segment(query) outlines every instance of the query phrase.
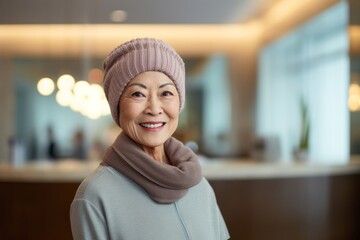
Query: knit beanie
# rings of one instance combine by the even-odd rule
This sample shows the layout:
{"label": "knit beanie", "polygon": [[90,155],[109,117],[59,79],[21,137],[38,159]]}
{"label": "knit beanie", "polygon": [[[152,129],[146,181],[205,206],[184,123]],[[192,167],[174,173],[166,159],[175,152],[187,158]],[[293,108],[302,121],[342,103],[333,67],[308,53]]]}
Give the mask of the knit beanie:
{"label": "knit beanie", "polygon": [[119,101],[123,91],[131,79],[144,72],[149,71],[158,71],[167,75],[173,82],[179,94],[180,102],[180,110],[183,109],[185,102],[185,68],[183,60],[173,48],[161,40],[150,38],[139,38],[123,43],[110,52],[104,61],[103,65],[104,69],[104,79],[103,84],[105,95],[109,104],[112,116],[115,122],[120,126],[119,119]]}

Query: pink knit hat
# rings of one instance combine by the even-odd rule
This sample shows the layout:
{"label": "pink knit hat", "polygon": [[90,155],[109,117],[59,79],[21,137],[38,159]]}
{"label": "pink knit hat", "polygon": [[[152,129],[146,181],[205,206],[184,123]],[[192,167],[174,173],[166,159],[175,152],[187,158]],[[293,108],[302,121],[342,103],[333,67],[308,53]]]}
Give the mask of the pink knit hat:
{"label": "pink knit hat", "polygon": [[182,59],[171,46],[160,40],[151,38],[139,38],[124,43],[117,47],[108,55],[104,61],[104,82],[103,80],[104,91],[109,104],[112,116],[115,122],[119,125],[119,101],[123,91],[131,79],[144,72],[149,71],[157,71],[165,73],[174,83],[179,94],[180,102],[180,111],[184,107],[185,99],[185,67]]}

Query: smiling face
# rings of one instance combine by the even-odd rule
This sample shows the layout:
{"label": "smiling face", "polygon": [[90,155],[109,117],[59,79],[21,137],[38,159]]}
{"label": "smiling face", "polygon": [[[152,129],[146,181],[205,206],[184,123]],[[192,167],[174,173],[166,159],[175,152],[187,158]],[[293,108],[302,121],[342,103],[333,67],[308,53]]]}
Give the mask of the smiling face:
{"label": "smiling face", "polygon": [[151,148],[162,147],[164,142],[171,137],[177,128],[180,105],[179,94],[172,80],[166,74],[159,72],[151,71],[139,74],[128,83],[121,96],[120,101],[119,119],[120,125],[124,133],[136,142],[146,148]]}

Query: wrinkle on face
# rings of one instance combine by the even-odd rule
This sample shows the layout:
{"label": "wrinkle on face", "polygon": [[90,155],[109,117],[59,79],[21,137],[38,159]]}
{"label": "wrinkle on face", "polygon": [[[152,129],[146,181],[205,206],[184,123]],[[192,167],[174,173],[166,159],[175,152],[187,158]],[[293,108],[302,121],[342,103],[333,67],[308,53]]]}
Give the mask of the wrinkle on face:
{"label": "wrinkle on face", "polygon": [[[166,140],[170,138],[177,128],[180,109],[180,102],[179,95],[175,86],[171,79],[163,73],[159,72],[145,72],[138,75],[130,81],[128,85],[124,90],[119,103],[119,121],[122,129],[129,137],[142,146],[143,150],[155,159],[161,161],[166,161],[166,156],[163,145]],[[165,123],[158,127],[150,127],[156,123]]]}

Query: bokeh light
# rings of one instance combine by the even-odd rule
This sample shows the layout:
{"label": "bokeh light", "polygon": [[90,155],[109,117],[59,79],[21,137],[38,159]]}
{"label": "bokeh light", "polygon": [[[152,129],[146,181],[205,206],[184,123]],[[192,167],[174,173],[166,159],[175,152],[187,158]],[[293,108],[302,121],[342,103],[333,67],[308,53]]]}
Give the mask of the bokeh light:
{"label": "bokeh light", "polygon": [[90,70],[88,74],[88,80],[90,83],[101,84],[103,80],[104,74],[102,70],[97,68],[94,68]]}
{"label": "bokeh light", "polygon": [[358,83],[351,83],[349,89],[348,108],[349,106],[350,111],[359,111],[360,109],[360,87]]}
{"label": "bokeh light", "polygon": [[[58,89],[55,98],[58,104],[64,107],[68,107],[77,112],[91,119],[97,119],[103,116],[111,115],[110,110],[102,86],[97,83],[102,83],[103,77],[103,72],[99,69],[93,68],[88,75],[90,82],[83,80],[76,81],[71,75],[65,74],[59,77],[56,85]],[[38,90],[42,95],[47,96],[53,93],[55,89],[55,82],[49,78],[42,78],[37,85]]]}
{"label": "bokeh light", "polygon": [[69,74],[65,74],[61,76],[60,76],[57,81],[57,86],[59,90],[66,90],[70,91],[73,87],[75,83],[75,79],[70,75]]}
{"label": "bokeh light", "polygon": [[87,81],[81,80],[79,81],[77,81],[74,86],[73,90],[74,94],[77,98],[86,97],[88,92],[89,84]]}
{"label": "bokeh light", "polygon": [[360,95],[360,86],[358,84],[354,83],[352,83],[351,85],[350,83],[349,91],[349,95]]}
{"label": "bokeh light", "polygon": [[62,106],[70,106],[70,105],[72,102],[74,97],[71,91],[65,90],[59,90],[56,94],[56,101]]}
{"label": "bokeh light", "polygon": [[48,78],[43,78],[39,80],[37,84],[37,89],[40,94],[44,96],[48,96],[52,94],[54,92],[55,86],[54,81],[52,79]]}

